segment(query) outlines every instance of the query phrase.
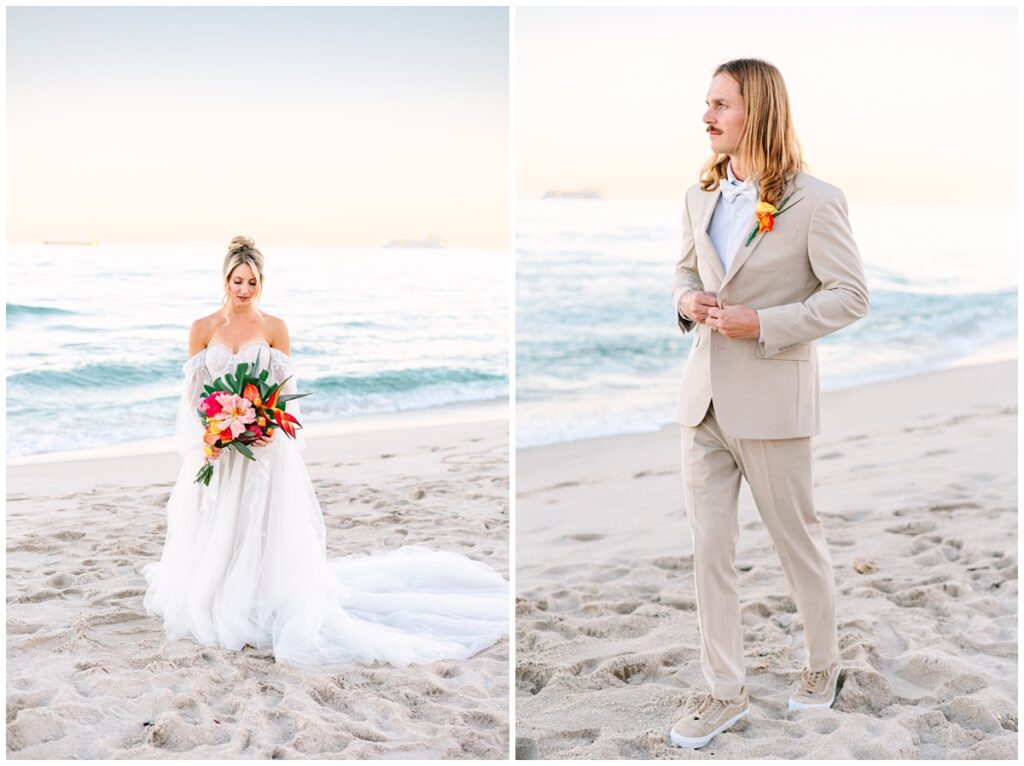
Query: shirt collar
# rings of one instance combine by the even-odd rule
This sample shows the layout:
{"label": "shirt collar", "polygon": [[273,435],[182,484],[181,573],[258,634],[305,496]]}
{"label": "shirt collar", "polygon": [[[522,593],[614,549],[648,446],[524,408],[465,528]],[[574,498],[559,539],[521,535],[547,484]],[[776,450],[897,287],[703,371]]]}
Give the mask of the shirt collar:
{"label": "shirt collar", "polygon": [[727,177],[729,182],[734,185],[740,186],[746,183],[754,188],[758,188],[757,182],[749,177],[744,181],[739,181],[733,172],[730,161],[727,165]]}

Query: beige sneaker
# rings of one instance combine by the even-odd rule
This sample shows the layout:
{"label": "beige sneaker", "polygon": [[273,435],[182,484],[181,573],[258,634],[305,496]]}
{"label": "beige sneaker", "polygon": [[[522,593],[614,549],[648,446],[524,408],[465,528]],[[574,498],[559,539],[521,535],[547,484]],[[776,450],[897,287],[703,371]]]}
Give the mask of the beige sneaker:
{"label": "beige sneaker", "polygon": [[690,748],[700,748],[707,744],[714,737],[734,724],[749,713],[749,700],[746,688],[743,686],[739,696],[729,700],[719,700],[708,694],[701,698],[695,707],[675,723],[671,731],[671,740],[676,746]]}
{"label": "beige sneaker", "polygon": [[811,672],[806,666],[801,674],[800,688],[791,695],[788,706],[790,711],[817,708],[830,708],[835,700],[837,685],[841,670],[841,665],[837,662],[824,670]]}

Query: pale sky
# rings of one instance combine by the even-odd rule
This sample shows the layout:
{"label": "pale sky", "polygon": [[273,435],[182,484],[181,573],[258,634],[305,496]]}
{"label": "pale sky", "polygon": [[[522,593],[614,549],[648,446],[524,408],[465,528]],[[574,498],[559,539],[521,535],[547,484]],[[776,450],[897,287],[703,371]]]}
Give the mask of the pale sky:
{"label": "pale sky", "polygon": [[515,66],[517,198],[532,199],[547,191],[597,187],[607,198],[679,200],[711,152],[701,119],[712,70],[722,61],[744,57],[764,58],[779,67],[787,81],[797,132],[811,173],[842,188],[849,198],[872,203],[977,204],[994,196],[1010,208],[1016,205],[1017,79],[1016,8],[811,8],[688,8],[520,8],[516,16]]}
{"label": "pale sky", "polygon": [[508,13],[505,8],[211,7],[24,7],[7,9],[7,77],[8,241],[36,242],[49,238],[97,238],[102,243],[225,243],[242,232],[261,242],[371,248],[394,238],[439,237],[455,248],[506,249],[508,233]]}

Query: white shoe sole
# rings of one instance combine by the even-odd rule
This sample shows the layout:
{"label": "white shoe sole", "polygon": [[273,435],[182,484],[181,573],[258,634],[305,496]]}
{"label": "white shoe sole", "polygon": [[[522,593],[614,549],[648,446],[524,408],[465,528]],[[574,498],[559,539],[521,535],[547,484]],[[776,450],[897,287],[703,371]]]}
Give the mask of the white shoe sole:
{"label": "white shoe sole", "polygon": [[702,747],[708,743],[716,736],[726,730],[748,714],[750,710],[748,705],[748,707],[722,725],[710,734],[699,738],[690,738],[679,734],[673,729],[670,733],[671,740],[675,746],[694,749]]}
{"label": "white shoe sole", "polygon": [[788,707],[790,711],[795,711],[822,708],[830,708],[833,704],[835,700],[835,691],[832,697],[827,703],[803,703],[795,700],[791,697],[789,700]]}

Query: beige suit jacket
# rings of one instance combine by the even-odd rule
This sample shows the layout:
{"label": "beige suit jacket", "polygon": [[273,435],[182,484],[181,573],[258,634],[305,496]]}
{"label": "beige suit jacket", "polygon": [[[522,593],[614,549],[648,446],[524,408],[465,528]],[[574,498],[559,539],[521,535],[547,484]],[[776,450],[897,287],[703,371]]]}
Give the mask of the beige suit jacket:
{"label": "beige suit jacket", "polygon": [[[686,426],[700,425],[713,398],[717,420],[726,434],[737,438],[774,439],[814,436],[820,432],[820,387],[815,340],[836,331],[864,316],[868,309],[868,290],[859,252],[853,240],[845,197],[838,188],[801,172],[789,184],[782,198],[795,191],[789,203],[800,202],[775,218],[774,230],[758,234],[747,247],[742,241],[726,274],[707,231],[720,191],[702,192],[698,183],[686,191],[681,256],[675,267],[673,295],[679,327],[685,333],[696,328],[696,336],[683,373],[676,422]],[[693,322],[678,313],[679,298],[689,290],[709,290],[728,304],[743,304],[758,311],[762,339],[728,339],[707,325]]]}

